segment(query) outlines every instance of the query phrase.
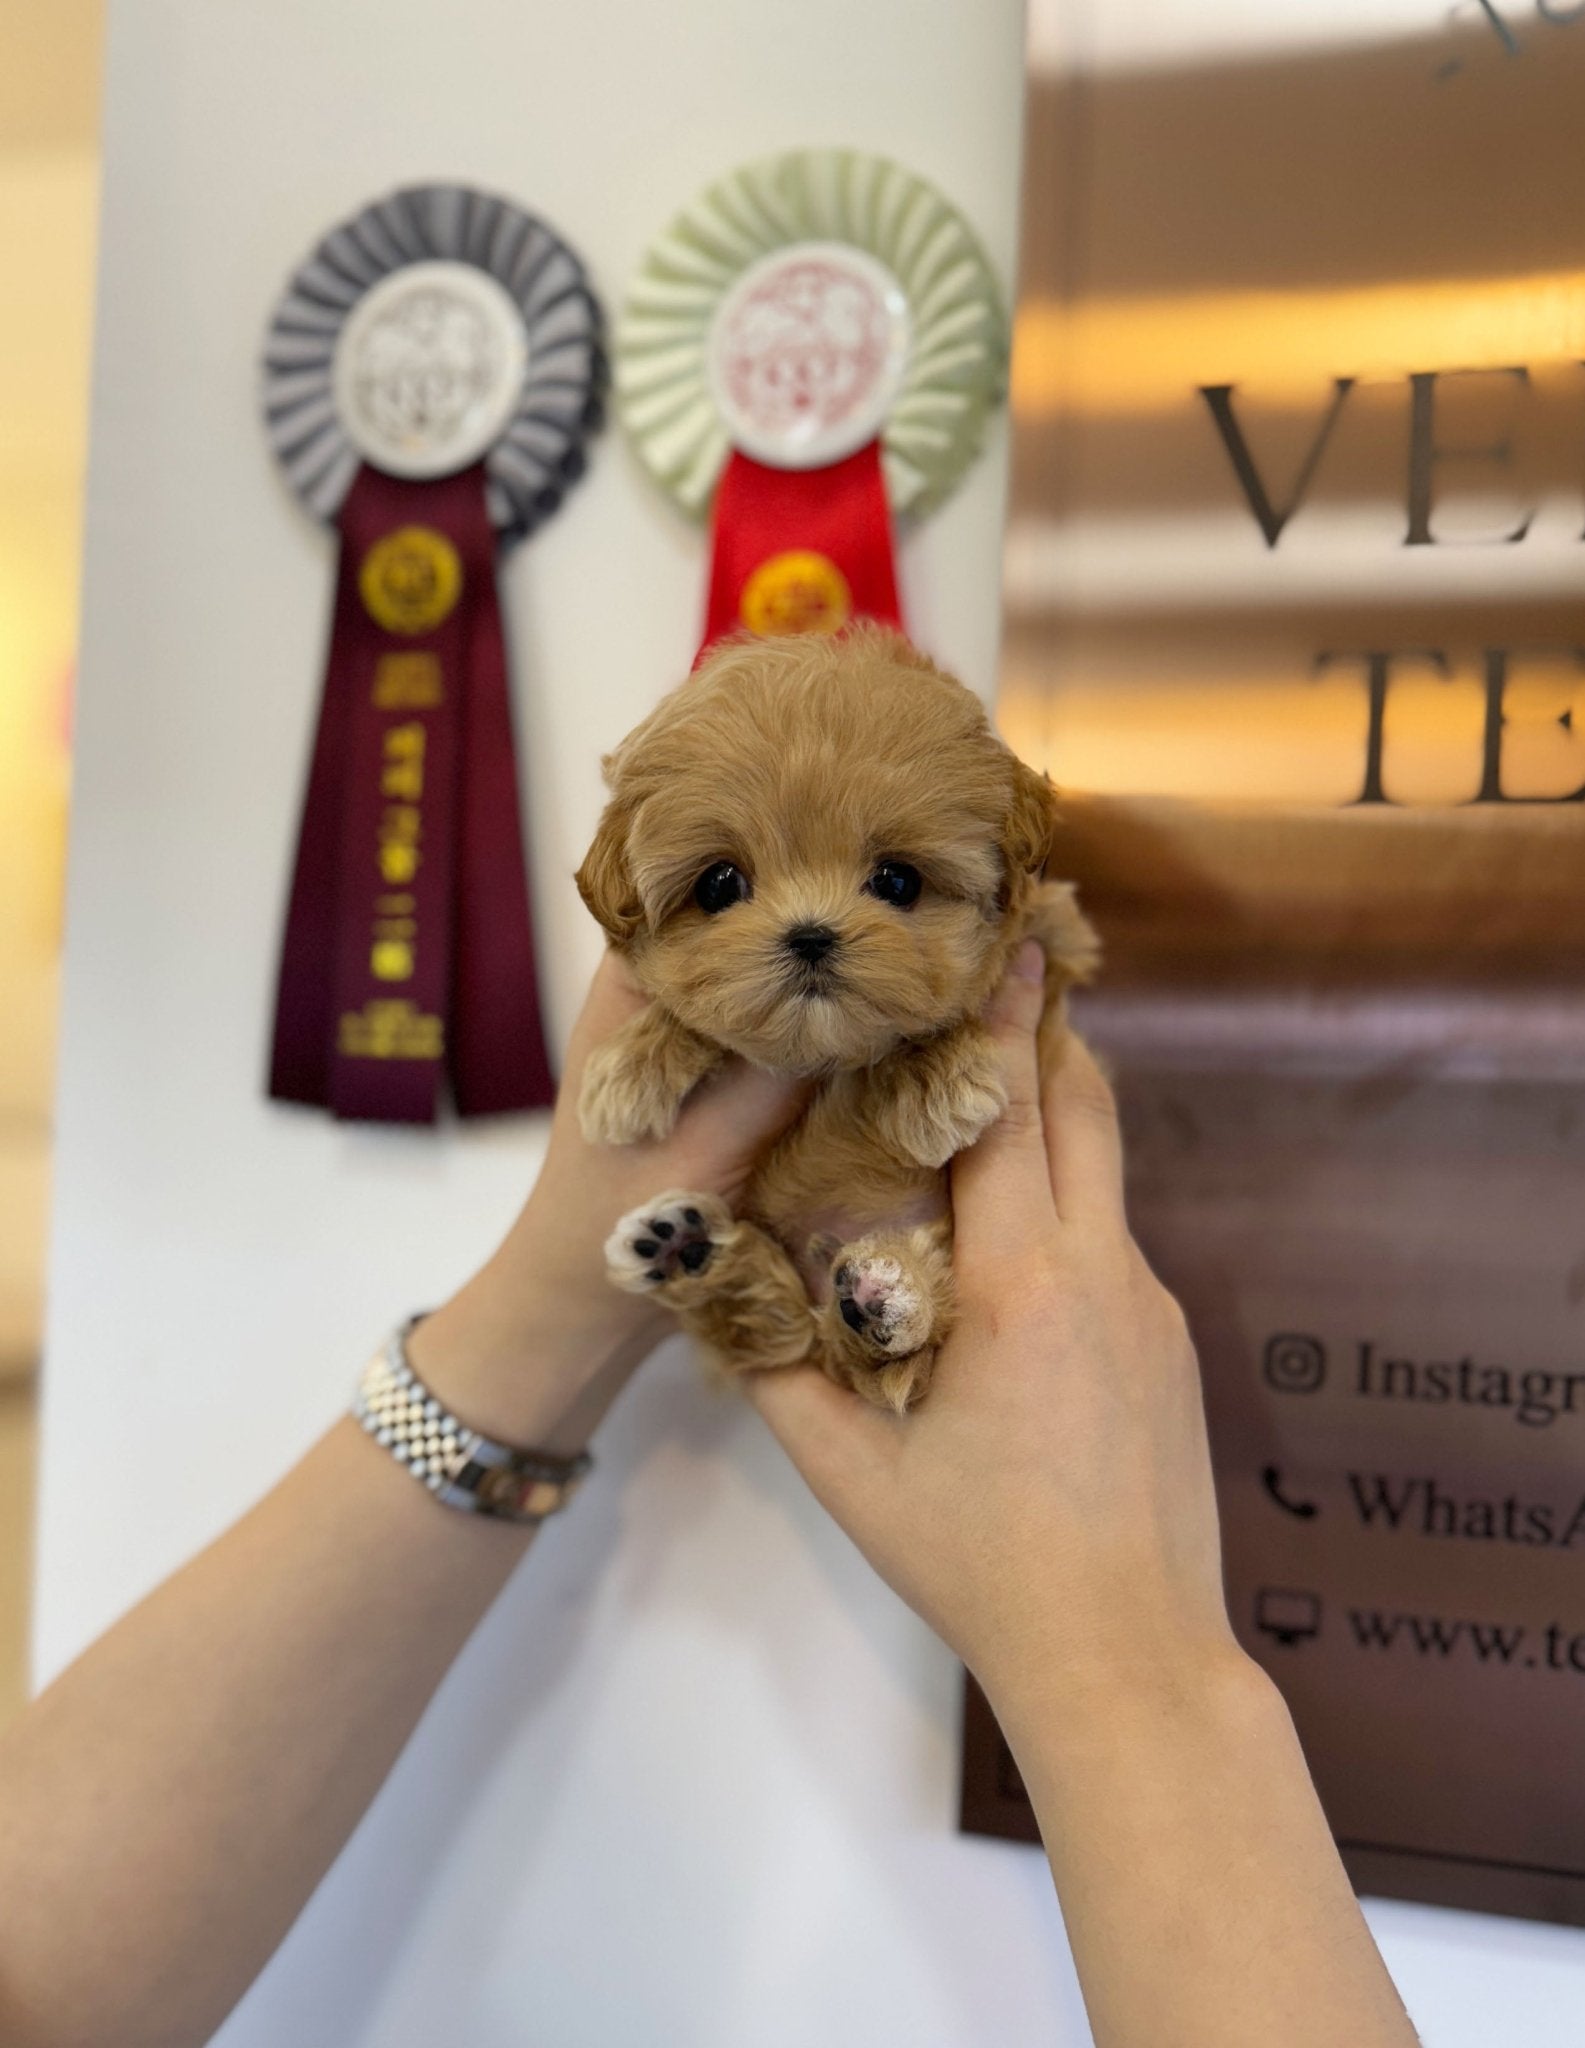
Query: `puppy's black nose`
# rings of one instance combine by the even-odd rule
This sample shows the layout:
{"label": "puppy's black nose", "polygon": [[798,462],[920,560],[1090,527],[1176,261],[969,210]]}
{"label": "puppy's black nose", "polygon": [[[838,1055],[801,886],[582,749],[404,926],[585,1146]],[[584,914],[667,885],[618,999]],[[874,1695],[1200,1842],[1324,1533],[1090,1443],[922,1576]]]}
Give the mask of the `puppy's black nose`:
{"label": "puppy's black nose", "polygon": [[838,943],[838,934],[826,925],[804,924],[789,929],[783,938],[786,948],[806,964],[813,965],[824,959]]}

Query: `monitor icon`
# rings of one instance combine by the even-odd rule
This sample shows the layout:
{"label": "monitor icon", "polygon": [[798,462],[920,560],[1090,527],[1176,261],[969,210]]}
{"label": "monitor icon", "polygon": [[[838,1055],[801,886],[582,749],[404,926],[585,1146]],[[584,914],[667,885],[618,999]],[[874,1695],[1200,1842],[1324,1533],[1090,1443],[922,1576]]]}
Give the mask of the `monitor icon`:
{"label": "monitor icon", "polygon": [[1255,1625],[1257,1630],[1285,1647],[1292,1648],[1318,1636],[1321,1628],[1322,1604],[1319,1596],[1309,1591],[1277,1588],[1262,1588],[1255,1597]]}

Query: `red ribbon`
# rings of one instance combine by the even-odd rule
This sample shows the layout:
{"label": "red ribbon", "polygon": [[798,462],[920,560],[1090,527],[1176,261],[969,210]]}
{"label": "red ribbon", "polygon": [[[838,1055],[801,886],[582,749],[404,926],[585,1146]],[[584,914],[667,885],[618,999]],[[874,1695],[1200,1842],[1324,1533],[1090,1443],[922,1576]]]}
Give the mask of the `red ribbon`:
{"label": "red ribbon", "polygon": [[434,1122],[443,1068],[462,1116],[543,1107],[555,1094],[539,1008],[502,626],[495,576],[496,538],[486,507],[482,465],[435,481],[402,481],[363,466],[339,513],[342,541],[330,653],[282,948],[270,1085],[273,1098],[325,1106],[339,1118],[410,1123]]}
{"label": "red ribbon", "polygon": [[750,633],[835,632],[855,618],[870,618],[903,627],[897,587],[890,514],[877,439],[840,461],[821,468],[800,470],[769,467],[734,449],[723,473],[714,504],[713,554],[703,653],[721,636],[747,629]]}

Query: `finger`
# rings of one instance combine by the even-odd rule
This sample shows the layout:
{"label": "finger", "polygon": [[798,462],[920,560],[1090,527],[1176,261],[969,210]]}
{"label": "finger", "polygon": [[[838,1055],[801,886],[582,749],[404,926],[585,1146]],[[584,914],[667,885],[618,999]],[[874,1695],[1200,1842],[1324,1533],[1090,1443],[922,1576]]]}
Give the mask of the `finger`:
{"label": "finger", "polygon": [[897,1423],[835,1384],[813,1367],[793,1367],[748,1373],[743,1382],[749,1397],[818,1500],[845,1525],[848,1507],[865,1492],[874,1492],[901,1449]]}
{"label": "finger", "polygon": [[998,1046],[1008,1101],[1001,1115],[970,1148],[955,1159],[950,1170],[954,1224],[958,1244],[970,1265],[983,1248],[1005,1249],[1009,1242],[1037,1239],[1056,1219],[1042,1126],[1036,1033],[1044,1001],[1044,956],[1037,942],[1025,941],[988,1006],[983,1021]]}
{"label": "finger", "polygon": [[1124,1173],[1122,1147],[1116,1105],[1111,1087],[1088,1046],[1072,1031],[1064,1033],[1044,1085],[1044,1124],[1051,1184],[1058,1213],[1066,1221],[1096,1220],[1124,1226]]}

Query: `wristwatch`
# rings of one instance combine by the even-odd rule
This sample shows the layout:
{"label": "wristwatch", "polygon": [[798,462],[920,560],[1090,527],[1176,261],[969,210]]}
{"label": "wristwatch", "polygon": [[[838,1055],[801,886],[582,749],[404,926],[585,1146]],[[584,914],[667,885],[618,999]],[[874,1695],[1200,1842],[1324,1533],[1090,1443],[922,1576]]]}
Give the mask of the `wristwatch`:
{"label": "wristwatch", "polygon": [[422,1317],[415,1315],[394,1330],[363,1371],[352,1411],[363,1429],[445,1505],[512,1522],[536,1524],[566,1505],[592,1467],[593,1459],[587,1451],[571,1458],[502,1444],[469,1427],[446,1409],[417,1376],[407,1356],[406,1338]]}

